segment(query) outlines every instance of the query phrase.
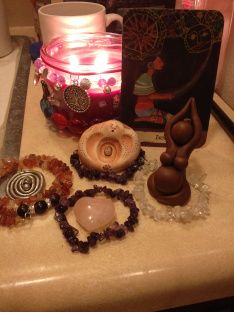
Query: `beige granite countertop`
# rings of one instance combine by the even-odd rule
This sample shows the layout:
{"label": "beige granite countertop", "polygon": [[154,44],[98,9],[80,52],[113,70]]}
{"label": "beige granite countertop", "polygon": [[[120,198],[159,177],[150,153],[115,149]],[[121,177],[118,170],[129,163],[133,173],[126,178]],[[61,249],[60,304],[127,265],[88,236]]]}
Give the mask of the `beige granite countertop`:
{"label": "beige granite countertop", "polygon": [[[151,312],[172,307],[225,297],[234,295],[234,194],[233,190],[234,174],[234,147],[232,142],[215,120],[211,118],[207,141],[203,147],[194,151],[190,159],[190,164],[204,169],[207,174],[206,183],[211,187],[210,208],[210,216],[204,220],[197,220],[187,224],[160,222],[156,222],[140,213],[139,223],[134,233],[129,233],[124,240],[101,244],[87,255],[72,253],[53,218],[53,211],[49,211],[45,216],[35,218],[26,225],[11,229],[0,228],[1,241],[0,250],[0,312],[30,312],[109,311],[124,311]],[[77,140],[55,131],[50,127],[40,110],[39,103],[42,93],[40,85],[32,87],[33,71],[31,69],[26,105],[21,151],[21,156],[31,153],[53,155],[68,163],[70,155],[77,145]],[[74,171],[74,190],[79,188],[84,189],[94,183],[84,180],[79,180]],[[163,148],[145,148],[147,157],[159,158]],[[120,219],[124,214],[120,206],[119,213]],[[133,186],[131,182],[125,189],[132,189]],[[73,216],[71,212],[68,217],[72,220]],[[99,186],[107,183],[99,181]]]}

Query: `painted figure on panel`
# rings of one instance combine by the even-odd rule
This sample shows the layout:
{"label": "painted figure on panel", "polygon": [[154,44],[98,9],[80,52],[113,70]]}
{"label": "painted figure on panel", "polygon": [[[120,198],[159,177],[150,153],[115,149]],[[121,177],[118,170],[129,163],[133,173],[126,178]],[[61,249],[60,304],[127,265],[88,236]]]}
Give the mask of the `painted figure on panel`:
{"label": "painted figure on panel", "polygon": [[166,112],[161,110],[162,109],[157,108],[156,100],[170,100],[174,98],[173,94],[169,93],[164,93],[162,94],[158,93],[152,79],[153,74],[157,71],[162,71],[165,65],[160,55],[157,55],[153,61],[147,63],[147,70],[142,74],[139,77],[136,81],[134,87],[133,94],[137,96],[137,102],[136,100],[135,110],[136,116],[135,121],[146,121],[159,124],[165,124],[166,120]]}

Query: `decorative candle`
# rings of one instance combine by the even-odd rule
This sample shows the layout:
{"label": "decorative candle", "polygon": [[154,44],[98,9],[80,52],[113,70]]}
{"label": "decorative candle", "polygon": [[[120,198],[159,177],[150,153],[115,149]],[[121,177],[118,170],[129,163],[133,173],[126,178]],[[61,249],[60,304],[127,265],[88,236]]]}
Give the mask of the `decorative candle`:
{"label": "decorative candle", "polygon": [[49,44],[41,46],[40,57],[35,62],[35,85],[41,79],[43,91],[43,97],[41,101],[41,109],[46,117],[55,123],[58,128],[63,129],[68,128],[73,134],[80,134],[92,124],[106,120],[117,118],[119,113],[119,109],[121,82],[122,52],[122,36],[118,34],[106,33],[84,33],[80,34],[62,37],[54,39]]}

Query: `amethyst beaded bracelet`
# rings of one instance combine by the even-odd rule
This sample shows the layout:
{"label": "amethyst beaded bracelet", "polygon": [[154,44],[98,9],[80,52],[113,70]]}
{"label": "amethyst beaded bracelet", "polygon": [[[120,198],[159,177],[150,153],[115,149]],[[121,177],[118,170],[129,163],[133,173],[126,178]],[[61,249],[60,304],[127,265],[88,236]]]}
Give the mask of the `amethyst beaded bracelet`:
{"label": "amethyst beaded bracelet", "polygon": [[136,171],[144,164],[145,160],[145,153],[146,152],[141,149],[139,154],[137,158],[123,173],[119,174],[117,174],[112,171],[104,170],[106,171],[100,171],[88,168],[81,163],[78,153],[78,151],[74,151],[70,158],[70,162],[71,164],[76,170],[80,178],[86,177],[90,180],[105,180],[110,182],[114,182],[122,185],[126,184],[129,179],[133,177]]}
{"label": "amethyst beaded bracelet", "polygon": [[[88,253],[90,248],[96,246],[97,242],[99,241],[115,239],[120,239],[124,237],[128,231],[132,232],[134,231],[134,227],[138,222],[138,217],[139,209],[138,209],[131,193],[122,189],[117,189],[113,190],[110,188],[98,186],[95,185],[92,189],[88,189],[84,191],[79,190],[73,195],[69,198],[60,200],[60,196],[58,194],[54,194],[50,197],[51,203],[55,210],[55,219],[58,223],[61,230],[65,238],[71,247],[71,251],[75,252]],[[88,237],[86,241],[82,241],[77,238],[79,231],[68,223],[65,213],[69,207],[73,207],[77,201],[84,196],[93,197],[98,193],[103,193],[107,196],[111,198],[115,198],[121,201],[124,205],[130,209],[130,214],[126,221],[122,225],[115,221],[112,226],[108,227],[102,232],[91,232]]]}

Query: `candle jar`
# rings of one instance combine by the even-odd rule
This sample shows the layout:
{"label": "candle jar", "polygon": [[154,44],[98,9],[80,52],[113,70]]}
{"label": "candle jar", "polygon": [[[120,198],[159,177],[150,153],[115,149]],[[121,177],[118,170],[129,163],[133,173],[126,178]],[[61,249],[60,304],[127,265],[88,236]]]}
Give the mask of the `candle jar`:
{"label": "candle jar", "polygon": [[119,110],[121,83],[122,51],[122,37],[120,34],[106,33],[81,33],[76,35],[66,36],[54,39],[48,44],[42,46],[40,53],[40,57],[34,62],[35,68],[35,72],[34,85],[41,81],[43,92],[43,96],[40,103],[42,111],[47,119],[51,120],[57,128],[70,130],[74,134],[79,134],[94,123],[101,122],[109,119],[118,118],[119,114]]}

